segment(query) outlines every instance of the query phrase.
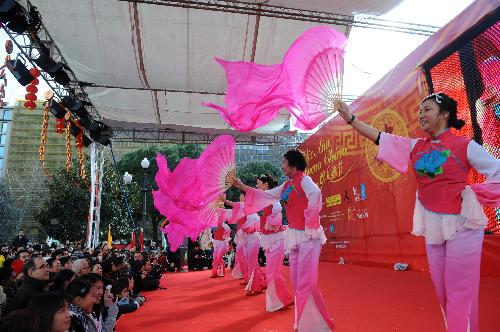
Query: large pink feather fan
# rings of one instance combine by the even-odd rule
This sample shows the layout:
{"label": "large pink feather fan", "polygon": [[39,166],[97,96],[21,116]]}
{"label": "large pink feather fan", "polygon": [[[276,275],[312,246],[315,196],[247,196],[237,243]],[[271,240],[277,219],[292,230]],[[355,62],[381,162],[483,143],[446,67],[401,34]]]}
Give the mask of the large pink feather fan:
{"label": "large pink feather fan", "polygon": [[227,88],[225,100],[227,108],[210,103],[202,104],[218,110],[225,121],[234,128],[240,131],[251,131],[268,123],[278,115],[281,108],[287,108],[292,115],[292,121],[297,128],[305,130],[313,129],[328,117],[333,110],[333,100],[341,98],[343,74],[343,58],[346,39],[343,34],[329,27],[322,26],[309,29],[296,40],[285,54],[282,64],[270,65],[262,65],[249,62],[232,62],[216,59],[226,72],[227,82]]}
{"label": "large pink feather fan", "polygon": [[284,57],[283,64],[288,76],[289,86],[295,98],[296,106],[288,109],[293,115],[292,120],[297,128],[305,130],[311,130],[325,120],[332,112],[334,108],[334,101],[341,99],[344,67],[343,66],[344,50],[347,40],[343,34],[334,29],[324,26],[310,28],[298,38],[289,49]]}
{"label": "large pink feather fan", "polygon": [[198,160],[196,171],[197,176],[202,188],[203,198],[206,202],[211,202],[225,193],[225,191],[231,187],[230,178],[236,176],[235,149],[236,144],[232,136],[228,135],[221,135],[216,138],[205,150],[201,155]]}

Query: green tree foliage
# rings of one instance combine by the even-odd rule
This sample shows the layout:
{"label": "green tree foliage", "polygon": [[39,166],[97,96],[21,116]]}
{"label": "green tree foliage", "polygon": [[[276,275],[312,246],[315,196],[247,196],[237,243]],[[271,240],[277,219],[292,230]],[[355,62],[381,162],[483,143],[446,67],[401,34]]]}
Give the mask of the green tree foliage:
{"label": "green tree foliage", "polygon": [[[84,180],[80,177],[78,164],[75,162],[70,172],[66,172],[65,168],[58,168],[46,181],[49,191],[44,204],[34,215],[35,219],[38,223],[40,230],[57,239],[63,241],[68,240],[73,241],[82,240],[85,238],[87,227],[87,220],[90,202],[90,195],[88,181]],[[91,173],[87,169],[87,174]]]}
{"label": "green tree foliage", "polygon": [[15,206],[9,186],[4,178],[0,178],[0,219],[2,226],[2,230],[0,233],[0,243],[9,243],[15,237],[17,229],[17,220],[16,215],[17,215]]}
{"label": "green tree foliage", "polygon": [[[282,171],[276,166],[268,162],[261,163],[259,162],[251,162],[237,168],[237,176],[242,182],[251,187],[255,187],[257,177],[266,173],[270,174],[277,180],[280,178]],[[226,195],[228,200],[235,201],[239,201],[239,195],[237,191],[233,187],[227,191]]]}

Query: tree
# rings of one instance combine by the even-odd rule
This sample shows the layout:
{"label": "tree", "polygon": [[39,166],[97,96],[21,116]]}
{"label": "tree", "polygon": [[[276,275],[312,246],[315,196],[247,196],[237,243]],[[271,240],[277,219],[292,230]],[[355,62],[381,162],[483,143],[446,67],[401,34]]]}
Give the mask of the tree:
{"label": "tree", "polygon": [[[156,162],[156,154],[160,153],[166,156],[170,170],[173,170],[182,158],[198,158],[203,149],[200,145],[194,144],[177,145],[171,144],[172,145],[152,146],[146,149],[141,149],[127,154],[123,156],[119,163],[119,169],[122,174],[127,171],[133,176],[133,181],[138,185],[129,191],[129,196],[135,200],[142,201],[143,192],[141,190],[145,176],[150,189],[158,190],[154,177],[158,169]],[[164,218],[155,207],[151,191],[147,191],[147,217],[151,224],[151,233],[153,241],[159,244],[158,229],[160,223]],[[135,220],[141,220],[142,212],[142,205],[134,209],[134,216]],[[145,173],[140,164],[145,157],[150,161],[150,166]]]}
{"label": "tree", "polygon": [[[80,176],[78,164],[75,160],[69,173],[65,168],[58,168],[46,181],[49,191],[43,206],[35,214],[35,218],[38,222],[40,230],[59,240],[84,240],[87,232],[91,193],[89,179],[83,180]],[[123,197],[121,189],[122,183],[121,174],[117,174],[114,166],[109,156],[104,160],[103,171],[104,175],[101,196],[100,219],[100,235],[102,239],[106,238],[108,228],[110,224],[114,240],[129,239],[132,225]],[[133,196],[128,199],[132,210],[139,208],[139,201]],[[137,184],[131,184],[131,189],[138,190]],[[88,162],[86,173],[90,175]]]}
{"label": "tree", "polygon": [[16,210],[10,189],[5,179],[0,177],[0,212],[2,227],[2,232],[0,232],[0,243],[9,243],[15,237],[17,230],[18,226],[16,215],[17,215]]}
{"label": "tree", "polygon": [[[281,175],[281,170],[276,166],[268,162],[261,163],[259,162],[251,162],[237,168],[237,175],[240,180],[248,186],[255,187],[257,177],[266,173],[268,173],[272,175],[274,179],[278,180]],[[239,201],[239,195],[236,189],[232,188],[226,193],[228,200],[235,201]]]}
{"label": "tree", "polygon": [[[90,196],[88,180],[83,180],[80,176],[78,163],[73,162],[73,166],[68,173],[65,168],[59,168],[55,170],[50,178],[47,178],[46,183],[49,189],[47,197],[43,205],[34,215],[35,219],[38,223],[40,230],[57,239],[74,241],[84,239],[86,233],[88,216],[90,201]],[[91,173],[87,169],[87,174]]]}

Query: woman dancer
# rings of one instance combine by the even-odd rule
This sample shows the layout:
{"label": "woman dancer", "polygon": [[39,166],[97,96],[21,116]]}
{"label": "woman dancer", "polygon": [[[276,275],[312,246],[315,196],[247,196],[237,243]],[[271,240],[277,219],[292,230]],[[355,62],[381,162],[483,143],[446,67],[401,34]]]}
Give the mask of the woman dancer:
{"label": "woman dancer", "polygon": [[[288,290],[284,279],[281,274],[281,270],[285,253],[284,240],[284,233],[285,229],[282,223],[282,208],[280,202],[278,201],[264,208],[260,217],[261,243],[266,255],[266,279],[267,283],[266,300],[266,310],[271,312],[283,309],[293,304],[293,298]],[[273,188],[278,184],[270,174],[265,174],[258,177],[256,188],[262,190],[268,190]]]}
{"label": "woman dancer", "polygon": [[211,278],[221,277],[225,277],[225,265],[223,257],[229,249],[229,245],[228,241],[230,237],[231,228],[224,222],[226,218],[224,218],[220,224],[219,224],[214,232],[213,239],[214,237],[214,249],[212,269],[212,273]]}
{"label": "woman dancer", "polygon": [[246,191],[244,208],[246,214],[254,213],[281,199],[286,205],[286,213],[289,224],[285,234],[285,247],[290,253],[289,257],[290,265],[290,277],[295,293],[295,320],[294,329],[300,332],[315,332],[332,331],[334,327],[333,321],[327,310],[317,285],[319,258],[322,244],[326,243],[326,237],[320,223],[319,213],[321,209],[322,201],[321,191],[309,176],[303,175],[307,165],[305,157],[299,150],[292,149],[286,152],[283,157],[282,166],[285,175],[289,177],[288,181],[277,187],[265,191],[251,188],[245,185],[238,179],[234,178],[234,186]]}
{"label": "woman dancer", "polygon": [[[399,172],[406,172],[410,162],[414,169],[418,188],[413,221],[413,235],[425,236],[427,256],[432,280],[444,315],[445,323],[449,332],[479,331],[478,316],[478,302],[481,252],[484,230],[487,220],[480,203],[500,206],[500,161],[491,156],[483,147],[467,138],[454,135],[450,128],[461,129],[466,122],[457,118],[457,101],[443,93],[435,93],[421,100],[418,117],[420,128],[430,136],[422,139],[414,139],[397,136],[382,132],[362,122],[350,113],[346,104],[339,101],[336,107],[343,119],[362,135],[374,141],[379,147],[377,159],[384,161]],[[467,186],[468,172],[472,167],[486,176],[489,184]]]}

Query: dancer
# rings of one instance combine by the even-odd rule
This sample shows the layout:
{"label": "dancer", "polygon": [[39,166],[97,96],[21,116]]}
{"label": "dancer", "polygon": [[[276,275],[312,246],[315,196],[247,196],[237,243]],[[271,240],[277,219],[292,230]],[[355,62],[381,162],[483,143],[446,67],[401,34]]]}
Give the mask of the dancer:
{"label": "dancer", "polygon": [[[461,129],[466,122],[457,118],[457,102],[444,93],[435,93],[423,99],[420,103],[418,118],[421,129],[430,135],[423,139],[414,139],[397,136],[382,132],[362,122],[349,112],[347,105],[341,101],[336,104],[336,108],[343,119],[362,135],[374,141],[379,147],[377,159],[384,161],[399,172],[406,173],[410,161],[414,169],[418,188],[414,213],[412,234],[425,237],[427,256],[432,280],[444,315],[445,323],[449,332],[479,332],[478,303],[481,253],[484,231],[487,220],[480,203],[500,206],[500,161],[491,156],[483,147],[467,138],[454,135],[450,128]],[[471,167],[485,175],[490,183],[468,186],[466,182]]]}
{"label": "dancer", "polygon": [[[266,300],[266,311],[272,312],[283,309],[293,304],[293,296],[289,293],[284,279],[281,274],[281,270],[285,253],[284,238],[284,234],[285,228],[282,224],[282,208],[280,202],[278,201],[264,208],[260,217],[261,239],[261,245],[265,251],[266,259],[266,279],[267,283]],[[273,188],[278,184],[270,174],[265,174],[258,177],[256,188],[262,190],[268,190]]]}
{"label": "dancer", "polygon": [[307,165],[304,154],[295,148],[286,152],[283,157],[282,166],[285,175],[289,177],[288,181],[277,187],[265,191],[251,188],[245,185],[238,179],[234,178],[234,186],[246,192],[244,209],[246,214],[254,213],[281,199],[286,205],[286,213],[289,224],[289,228],[285,231],[285,247],[289,252],[291,282],[295,293],[295,320],[294,329],[300,332],[315,332],[332,331],[334,327],[333,321],[327,310],[317,285],[319,258],[322,244],[326,243],[326,237],[320,223],[319,213],[321,209],[322,201],[321,191],[309,176],[303,175]]}
{"label": "dancer", "polygon": [[213,239],[214,237],[214,248],[212,269],[212,273],[211,278],[221,277],[225,277],[225,263],[223,258],[229,249],[229,245],[228,241],[230,237],[231,228],[224,222],[225,220],[223,219],[214,232]]}

